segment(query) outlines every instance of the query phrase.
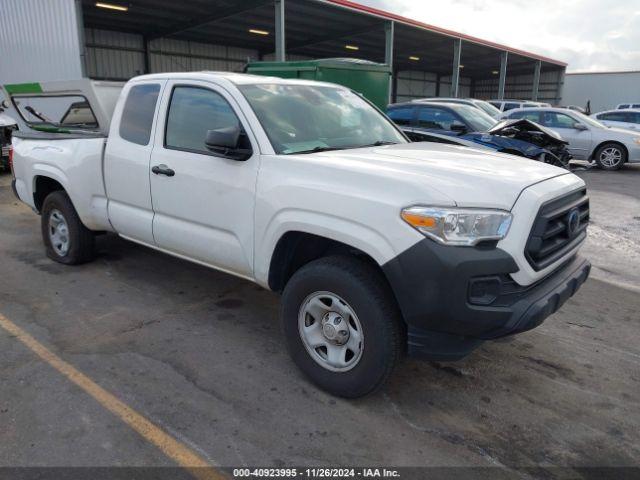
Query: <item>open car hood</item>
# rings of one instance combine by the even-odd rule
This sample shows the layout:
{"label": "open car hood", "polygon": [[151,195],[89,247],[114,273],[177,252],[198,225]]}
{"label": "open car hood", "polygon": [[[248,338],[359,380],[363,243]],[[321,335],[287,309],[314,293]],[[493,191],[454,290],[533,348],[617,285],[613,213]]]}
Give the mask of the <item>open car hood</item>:
{"label": "open car hood", "polygon": [[520,132],[527,132],[530,134],[536,134],[533,132],[539,132],[538,135],[547,142],[565,145],[569,145],[569,142],[565,141],[559,134],[552,130],[526,119],[514,119],[510,120],[503,120],[498,123],[487,132],[493,135],[497,135],[510,136]]}
{"label": "open car hood", "polygon": [[17,123],[14,119],[7,115],[3,113],[0,113],[0,127],[16,126],[18,124]]}

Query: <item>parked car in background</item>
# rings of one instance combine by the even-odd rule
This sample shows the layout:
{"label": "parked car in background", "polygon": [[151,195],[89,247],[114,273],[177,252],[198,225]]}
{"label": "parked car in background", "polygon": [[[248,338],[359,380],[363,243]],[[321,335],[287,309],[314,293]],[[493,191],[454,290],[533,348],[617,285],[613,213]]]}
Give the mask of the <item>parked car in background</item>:
{"label": "parked car in background", "polygon": [[503,112],[518,108],[541,107],[552,107],[549,103],[542,102],[538,102],[523,100],[489,100],[488,103],[489,103],[498,109]]}
{"label": "parked car in background", "polygon": [[567,149],[567,143],[556,133],[526,120],[521,121],[497,122],[476,108],[467,105],[451,103],[421,102],[412,102],[402,104],[390,105],[387,111],[388,116],[402,128],[412,141],[433,141],[444,144],[442,136],[447,136],[456,140],[448,143],[469,144],[490,148],[496,151],[529,158],[567,168],[571,157]]}
{"label": "parked car in background", "polygon": [[4,100],[0,106],[0,170],[8,171],[10,168],[10,150],[12,133],[18,128],[15,120],[4,112],[6,104]]}
{"label": "parked car in background", "polygon": [[478,108],[495,119],[499,119],[502,113],[501,111],[487,101],[477,99],[467,98],[434,97],[433,98],[429,98],[413,100],[412,102],[427,103],[431,102],[438,103],[452,103],[463,104]]}
{"label": "parked car in background", "polygon": [[510,111],[502,118],[517,119],[526,119],[544,126],[557,132],[565,140],[569,142],[569,150],[574,158],[582,160],[594,160],[600,168],[607,170],[616,170],[621,168],[625,163],[640,162],[640,134],[627,130],[609,127],[592,118],[575,111],[558,108],[528,108]]}
{"label": "parked car in background", "polygon": [[592,115],[590,116],[607,126],[625,129],[640,130],[640,109],[629,109],[625,110],[612,110],[601,112]]}
{"label": "parked car in background", "polygon": [[[294,362],[315,384],[336,395],[356,398],[378,389],[390,375],[404,351],[439,361],[462,358],[487,340],[527,331],[540,325],[579,289],[590,273],[590,263],[577,254],[587,235],[590,203],[583,180],[563,169],[514,157],[445,145],[411,143],[390,120],[352,90],[333,84],[228,73],[193,72],[146,75],[129,80],[116,103],[92,103],[94,85],[59,92],[58,99],[71,93],[89,102],[94,118],[77,129],[21,117],[30,126],[48,131],[21,131],[14,139],[14,193],[41,216],[41,231],[47,255],[61,264],[79,264],[93,259],[95,235],[109,231],[148,247],[241,277],[282,295],[281,320],[286,344]],[[26,96],[27,83],[12,99],[22,101],[23,110],[41,100],[37,91]],[[490,119],[474,107],[455,105]]]}
{"label": "parked car in background", "polygon": [[469,132],[485,132],[495,125],[498,121],[477,108],[468,105],[453,103],[429,102],[408,102],[389,105],[387,109],[387,114],[398,126],[411,126],[424,130],[428,130],[438,133],[452,133],[456,135]]}
{"label": "parked car in background", "polygon": [[617,109],[640,109],[640,103],[625,103],[621,104],[618,104],[616,108]]}

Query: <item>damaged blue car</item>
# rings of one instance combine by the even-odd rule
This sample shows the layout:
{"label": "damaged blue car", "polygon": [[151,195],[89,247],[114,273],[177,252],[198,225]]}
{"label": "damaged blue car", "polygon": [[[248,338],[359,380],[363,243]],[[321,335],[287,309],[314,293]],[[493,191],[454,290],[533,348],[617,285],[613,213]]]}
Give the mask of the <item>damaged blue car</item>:
{"label": "damaged blue car", "polygon": [[412,102],[388,106],[387,114],[405,133],[413,141],[427,141],[477,147],[520,156],[567,168],[572,157],[567,148],[568,143],[555,132],[526,119],[497,121],[478,109],[462,104],[426,102]]}

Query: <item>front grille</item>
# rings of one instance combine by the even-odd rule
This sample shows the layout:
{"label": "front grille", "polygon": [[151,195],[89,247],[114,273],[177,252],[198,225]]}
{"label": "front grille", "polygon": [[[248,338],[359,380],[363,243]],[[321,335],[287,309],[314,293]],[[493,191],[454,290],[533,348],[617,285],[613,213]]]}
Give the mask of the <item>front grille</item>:
{"label": "front grille", "polygon": [[586,193],[586,189],[582,189],[543,204],[534,222],[525,250],[525,256],[534,270],[539,271],[559,260],[581,243],[586,237],[586,231],[589,220],[589,198]]}

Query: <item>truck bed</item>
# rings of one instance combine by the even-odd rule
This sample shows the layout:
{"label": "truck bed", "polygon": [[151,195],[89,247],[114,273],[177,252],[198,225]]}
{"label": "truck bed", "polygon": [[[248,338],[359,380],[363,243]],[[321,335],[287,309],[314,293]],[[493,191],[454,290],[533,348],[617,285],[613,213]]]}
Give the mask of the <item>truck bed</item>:
{"label": "truck bed", "polygon": [[63,133],[27,130],[14,133],[12,141],[14,150],[13,159],[15,178],[15,189],[20,199],[38,211],[38,192],[43,190],[47,185],[40,181],[44,178],[53,180],[61,185],[70,197],[83,223],[92,230],[100,231],[111,230],[107,212],[107,199],[103,176],[103,158],[106,136],[100,132],[78,133]]}

